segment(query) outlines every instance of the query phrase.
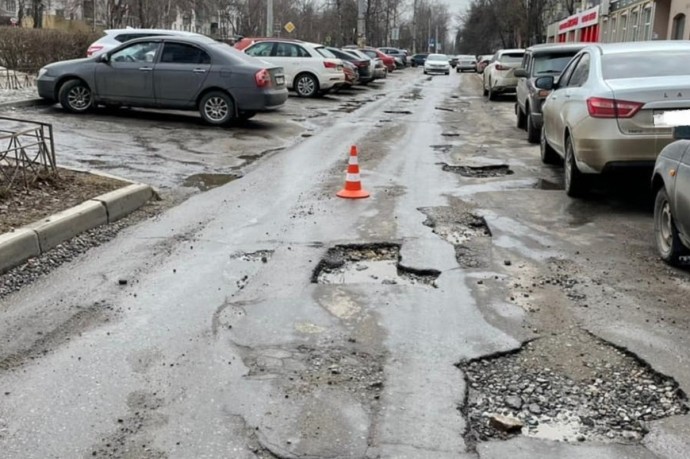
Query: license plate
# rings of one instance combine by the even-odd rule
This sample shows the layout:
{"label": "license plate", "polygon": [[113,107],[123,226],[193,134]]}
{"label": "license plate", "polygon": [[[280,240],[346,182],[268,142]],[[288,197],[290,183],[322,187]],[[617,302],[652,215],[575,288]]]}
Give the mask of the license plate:
{"label": "license plate", "polygon": [[653,117],[655,127],[673,127],[690,125],[690,110],[674,110],[654,112]]}
{"label": "license plate", "polygon": [[343,67],[339,65],[339,66],[336,67],[337,72],[338,71],[342,71],[343,69]]}
{"label": "license plate", "polygon": [[284,76],[276,76],[276,83],[279,85],[283,85],[285,83],[285,79]]}

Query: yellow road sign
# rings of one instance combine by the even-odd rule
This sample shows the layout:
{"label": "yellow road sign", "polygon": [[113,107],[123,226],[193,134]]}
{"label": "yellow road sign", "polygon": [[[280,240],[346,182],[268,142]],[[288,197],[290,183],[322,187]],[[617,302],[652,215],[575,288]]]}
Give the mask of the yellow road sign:
{"label": "yellow road sign", "polygon": [[289,23],[285,24],[284,28],[288,33],[292,33],[295,29],[296,28],[294,24],[291,22],[287,22]]}

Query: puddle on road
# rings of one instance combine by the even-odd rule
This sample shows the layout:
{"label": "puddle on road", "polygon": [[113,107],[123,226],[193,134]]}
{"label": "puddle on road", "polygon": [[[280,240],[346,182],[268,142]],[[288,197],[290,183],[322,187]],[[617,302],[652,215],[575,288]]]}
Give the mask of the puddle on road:
{"label": "puddle on road", "polygon": [[[458,363],[467,380],[468,394],[466,404],[461,409],[470,422],[465,439],[470,443],[509,438],[517,434],[559,441],[578,442],[589,441],[623,443],[638,443],[647,432],[647,425],[651,421],[687,413],[687,398],[675,380],[657,372],[646,363],[633,354],[580,329],[570,329],[557,334],[549,335],[527,343],[516,351]],[[490,420],[497,416],[504,416],[519,426],[514,433],[508,433]]]}
{"label": "puddle on road", "polygon": [[373,284],[396,285],[411,285],[436,287],[435,280],[441,275],[440,271],[429,269],[417,269],[401,265],[400,244],[380,243],[378,244],[348,245],[340,245],[329,249],[326,255],[317,266],[312,276],[312,282],[322,284]]}
{"label": "puddle on road", "polygon": [[510,175],[514,173],[507,165],[468,166],[458,166],[443,164],[442,168],[444,171],[457,173],[465,177],[486,178]]}
{"label": "puddle on road", "polygon": [[224,185],[241,177],[240,175],[230,174],[219,174],[201,173],[192,175],[186,178],[183,183],[183,186],[188,187],[197,188],[201,191],[207,191]]}

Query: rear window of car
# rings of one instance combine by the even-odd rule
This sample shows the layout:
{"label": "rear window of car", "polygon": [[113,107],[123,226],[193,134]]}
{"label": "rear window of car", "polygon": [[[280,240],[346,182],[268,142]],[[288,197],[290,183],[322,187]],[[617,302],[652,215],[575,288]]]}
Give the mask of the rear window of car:
{"label": "rear window of car", "polygon": [[315,48],[318,53],[325,58],[336,58],[336,57],[331,51],[324,47],[319,47]]}
{"label": "rear window of car", "polygon": [[645,78],[675,76],[683,76],[690,75],[690,66],[682,64],[690,59],[690,51],[672,50],[674,51],[658,51],[660,50],[648,51],[645,50],[627,53],[605,54],[602,59],[602,73],[605,80],[632,78]]}
{"label": "rear window of car", "polygon": [[534,57],[532,68],[532,75],[556,75],[560,74],[568,63],[577,52],[573,52],[568,54],[538,55]]}
{"label": "rear window of car", "polygon": [[499,61],[505,63],[521,63],[522,59],[523,59],[524,53],[504,53],[506,54],[502,54],[499,58]]}

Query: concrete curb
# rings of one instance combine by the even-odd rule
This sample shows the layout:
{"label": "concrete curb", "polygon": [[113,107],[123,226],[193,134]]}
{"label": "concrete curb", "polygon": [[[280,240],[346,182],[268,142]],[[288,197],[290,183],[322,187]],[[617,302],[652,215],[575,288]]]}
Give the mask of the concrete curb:
{"label": "concrete curb", "polygon": [[[0,274],[50,250],[83,232],[104,224],[114,222],[138,209],[152,198],[158,198],[157,194],[152,187],[144,184],[133,183],[117,190],[96,197],[76,206],[10,232],[0,235]],[[125,182],[132,183],[127,180],[121,180]]]}
{"label": "concrete curb", "polygon": [[34,99],[28,99],[16,101],[12,102],[0,103],[0,110],[15,108],[20,108],[40,106],[46,106],[54,104],[55,102],[40,98]]}

